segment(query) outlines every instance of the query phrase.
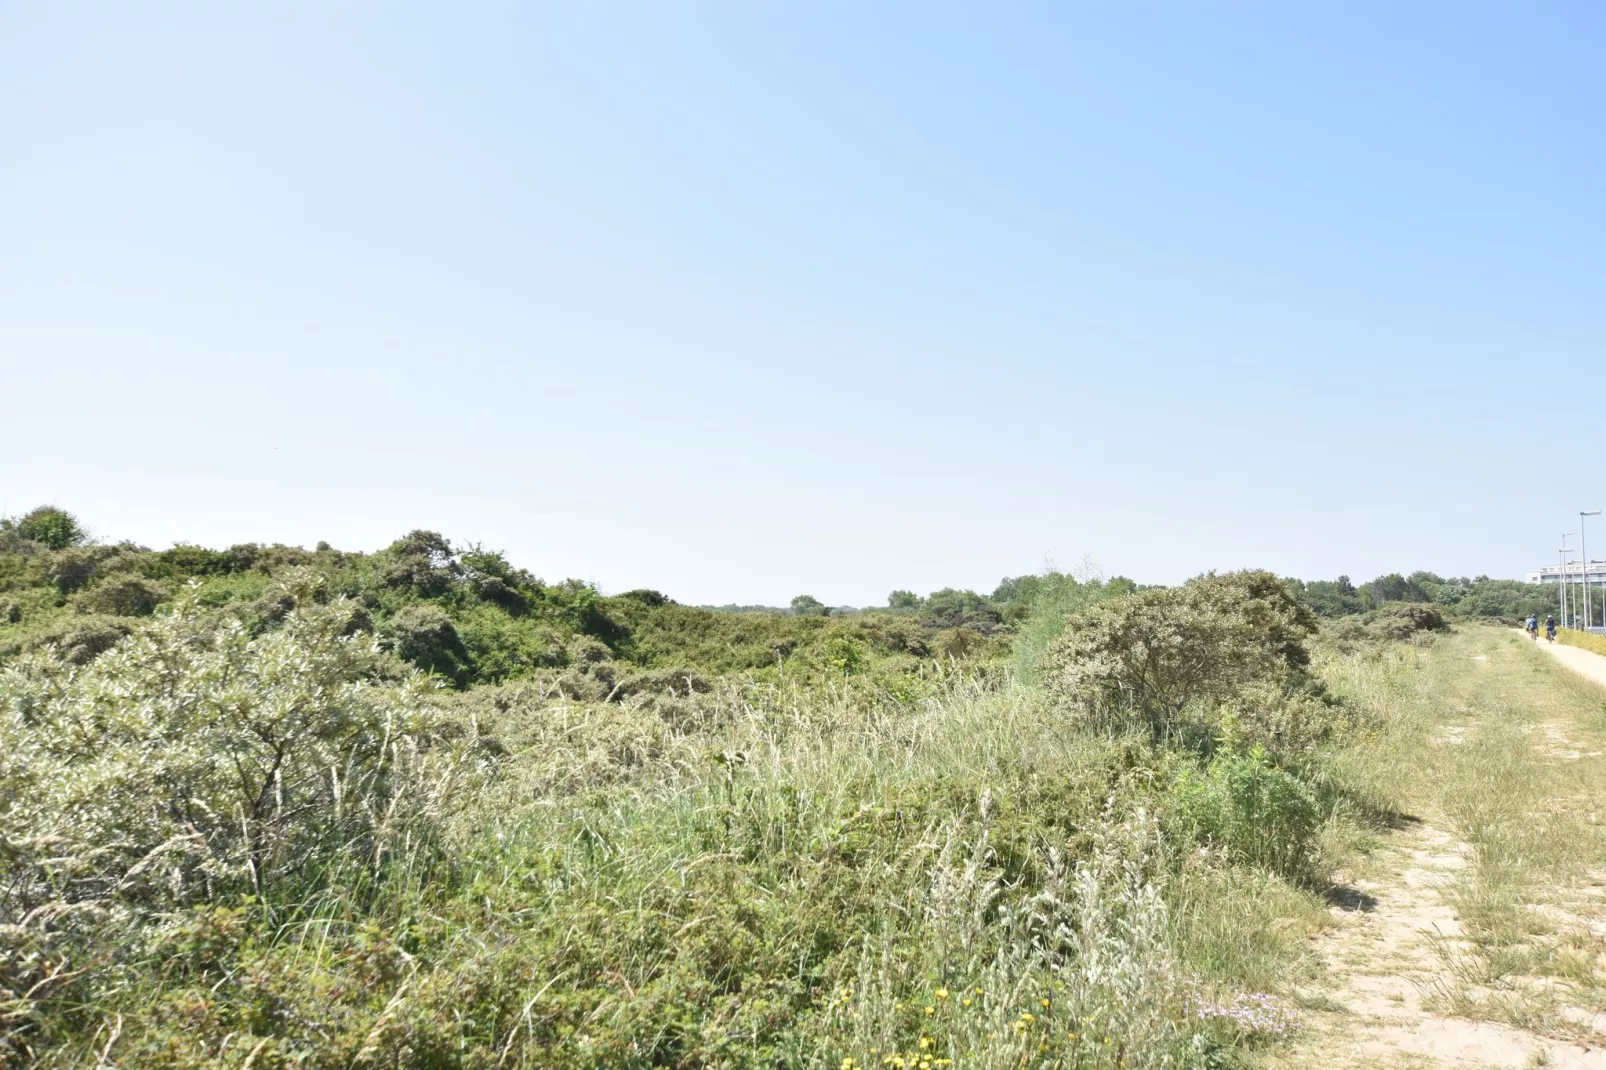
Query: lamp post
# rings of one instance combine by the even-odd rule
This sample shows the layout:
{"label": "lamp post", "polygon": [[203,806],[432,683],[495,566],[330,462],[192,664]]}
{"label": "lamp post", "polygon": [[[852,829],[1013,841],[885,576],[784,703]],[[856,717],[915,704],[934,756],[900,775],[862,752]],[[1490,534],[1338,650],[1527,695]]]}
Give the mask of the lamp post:
{"label": "lamp post", "polygon": [[1580,511],[1580,532],[1582,568],[1584,631],[1589,632],[1593,626],[1593,622],[1590,598],[1589,577],[1589,560],[1587,554],[1587,543],[1585,539],[1585,518],[1589,516],[1599,516],[1602,510],[1598,510]]}
{"label": "lamp post", "polygon": [[1566,625],[1568,603],[1566,578],[1567,580],[1566,557],[1568,551],[1565,545],[1565,541],[1572,533],[1562,533],[1562,545],[1559,551],[1559,608],[1561,627]]}

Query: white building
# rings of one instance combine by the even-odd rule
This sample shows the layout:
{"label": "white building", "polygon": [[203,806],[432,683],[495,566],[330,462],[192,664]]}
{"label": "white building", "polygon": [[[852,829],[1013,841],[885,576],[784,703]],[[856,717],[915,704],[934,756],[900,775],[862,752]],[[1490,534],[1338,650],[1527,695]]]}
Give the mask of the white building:
{"label": "white building", "polygon": [[[1606,561],[1589,561],[1586,572],[1584,562],[1567,562],[1565,576],[1569,583],[1587,582],[1592,586],[1606,585]],[[1527,582],[1559,585],[1563,576],[1562,565],[1552,564],[1526,573]]]}

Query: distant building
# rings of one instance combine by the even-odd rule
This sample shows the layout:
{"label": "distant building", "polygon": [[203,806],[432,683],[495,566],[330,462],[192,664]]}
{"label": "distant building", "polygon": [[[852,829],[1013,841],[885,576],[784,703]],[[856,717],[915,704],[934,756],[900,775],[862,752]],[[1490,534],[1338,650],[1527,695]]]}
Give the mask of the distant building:
{"label": "distant building", "polygon": [[[1593,586],[1606,584],[1606,561],[1590,561],[1587,566],[1587,573],[1583,562],[1569,562],[1566,566],[1565,576],[1569,583],[1586,582]],[[1560,584],[1563,574],[1562,565],[1545,565],[1537,570],[1529,571],[1526,575],[1527,583]]]}

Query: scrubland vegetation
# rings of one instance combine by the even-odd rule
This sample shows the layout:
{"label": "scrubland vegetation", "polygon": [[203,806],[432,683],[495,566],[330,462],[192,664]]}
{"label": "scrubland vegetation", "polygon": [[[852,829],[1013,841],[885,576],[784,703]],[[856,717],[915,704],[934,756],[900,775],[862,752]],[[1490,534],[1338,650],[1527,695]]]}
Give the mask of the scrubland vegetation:
{"label": "scrubland vegetation", "polygon": [[259,546],[154,550],[86,542],[70,515],[43,509],[0,530],[0,1059],[37,1065],[399,1067],[1197,1067],[1234,1065],[1299,1029],[1292,985],[1308,968],[1305,935],[1323,923],[1333,867],[1397,814],[1391,693],[1412,670],[1401,643],[1431,643],[1447,612],[1385,600],[1322,634],[1310,588],[1259,571],[1205,576],[1173,589],[1051,575],[1006,580],[993,595],[895,593],[886,611],[841,615],[811,599],[789,612],[728,613],[679,605],[651,590],[605,597],[583,583],[546,584],[494,553],[417,531],[376,554]]}

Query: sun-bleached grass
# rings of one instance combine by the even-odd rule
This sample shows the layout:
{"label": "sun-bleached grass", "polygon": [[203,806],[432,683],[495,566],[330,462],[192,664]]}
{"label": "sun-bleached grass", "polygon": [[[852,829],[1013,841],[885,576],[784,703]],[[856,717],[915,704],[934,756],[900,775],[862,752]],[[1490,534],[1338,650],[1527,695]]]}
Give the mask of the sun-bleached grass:
{"label": "sun-bleached grass", "polygon": [[1592,955],[1597,940],[1578,940],[1587,931],[1578,917],[1580,888],[1606,867],[1606,841],[1598,823],[1598,785],[1606,768],[1606,730],[1601,689],[1542,655],[1507,629],[1471,626],[1421,647],[1399,646],[1381,654],[1323,666],[1337,688],[1390,725],[1367,745],[1350,750],[1335,763],[1334,774],[1385,797],[1392,786],[1403,811],[1448,833],[1467,847],[1466,862],[1445,894],[1463,928],[1464,939],[1438,942],[1449,980],[1436,994],[1437,1006],[1450,1013],[1491,1018],[1525,1027],[1541,1021],[1556,1025],[1546,977],[1593,989],[1605,982]]}

